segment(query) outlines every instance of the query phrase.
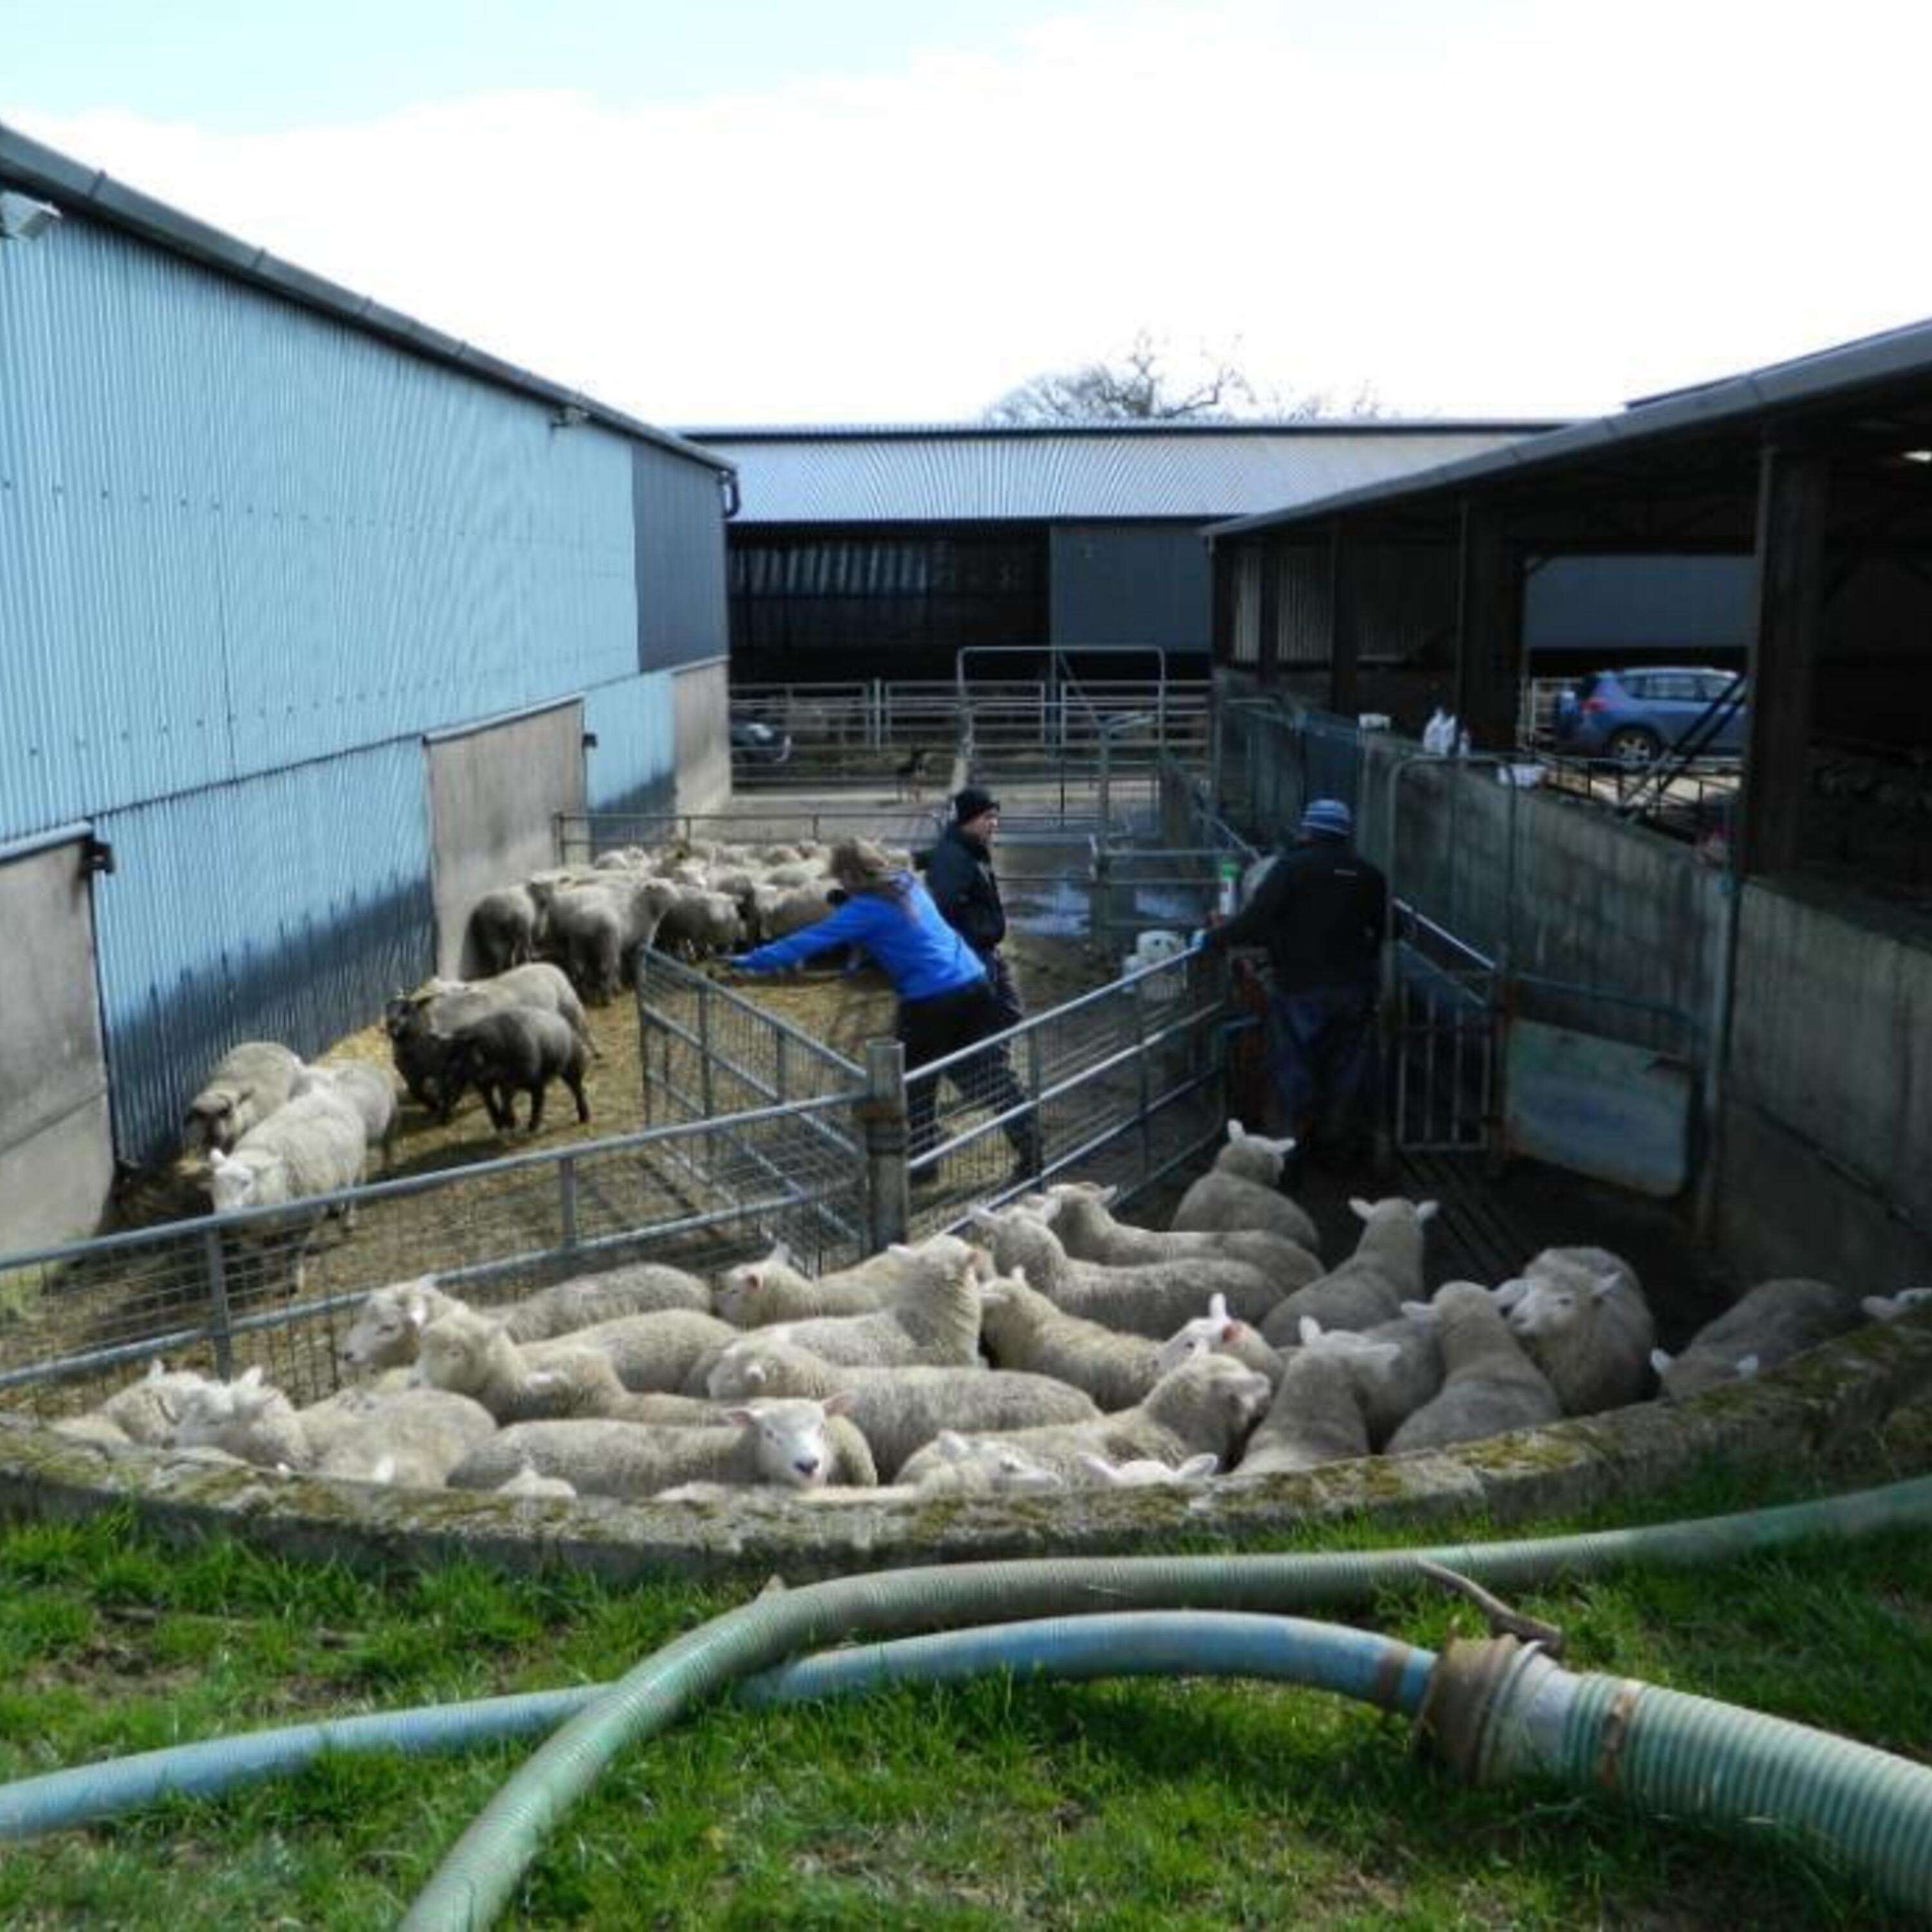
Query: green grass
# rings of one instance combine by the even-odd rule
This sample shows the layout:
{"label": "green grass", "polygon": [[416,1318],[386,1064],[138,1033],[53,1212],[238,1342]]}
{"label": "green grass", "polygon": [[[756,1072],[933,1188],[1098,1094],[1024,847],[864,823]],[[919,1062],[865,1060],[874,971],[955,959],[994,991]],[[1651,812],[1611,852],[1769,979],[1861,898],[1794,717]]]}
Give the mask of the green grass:
{"label": "green grass", "polygon": [[[1291,1924],[1346,1928],[1886,1927],[1904,1924],[1813,1856],[1772,1838],[1745,1841],[1632,1817],[1609,1802],[1541,1790],[1470,1790],[1414,1757],[1400,1721],[1315,1694],[1208,1682],[1027,1688],[991,1679],[950,1690],[894,1691],[860,1704],[758,1713],[720,1707],[622,1756],[553,1838],[504,1923],[532,1926],[1184,1928]],[[470,1567],[383,1578],[277,1561],[230,1542],[170,1551],[114,1517],[0,1532],[0,1777],[302,1719],[604,1679],[746,1592],[672,1584],[620,1590],[567,1573],[518,1580]],[[0,1852],[0,1924],[11,1928],[376,1927],[392,1923],[527,1748],[508,1745],[446,1758],[339,1757],[217,1803],[185,1802]],[[1568,1631],[1570,1660],[1760,1707],[1922,1759],[1932,1747],[1932,1541],[1904,1534],[1847,1548],[1815,1548],[1692,1574],[1634,1573],[1547,1588],[1523,1602]],[[1368,1621],[1430,1646],[1477,1624],[1466,1606],[1391,1595]],[[1779,1493],[1714,1480],[1646,1502],[1626,1520],[1735,1508]],[[1357,1524],[1280,1540],[1300,1547],[1436,1539]]]}

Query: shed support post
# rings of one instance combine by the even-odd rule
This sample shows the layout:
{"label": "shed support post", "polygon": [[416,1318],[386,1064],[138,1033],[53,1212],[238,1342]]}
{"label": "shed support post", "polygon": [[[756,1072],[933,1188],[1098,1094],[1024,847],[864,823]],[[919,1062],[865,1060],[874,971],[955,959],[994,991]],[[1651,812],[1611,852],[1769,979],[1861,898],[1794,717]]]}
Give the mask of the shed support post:
{"label": "shed support post", "polygon": [[1522,598],[1522,563],[1495,518],[1465,504],[1462,507],[1458,545],[1454,713],[1478,748],[1506,749],[1515,744],[1520,676]]}
{"label": "shed support post", "polygon": [[1828,458],[1818,452],[1782,448],[1767,444],[1761,458],[1755,560],[1755,621],[1750,650],[1748,736],[1739,796],[1739,870],[1745,876],[1791,870],[1799,855],[1810,734],[1814,674],[1824,602],[1825,529],[1829,476]]}
{"label": "shed support post", "polygon": [[1352,717],[1358,713],[1359,644],[1358,617],[1353,593],[1352,556],[1346,532],[1339,525],[1331,535],[1330,559],[1330,674],[1328,708],[1334,713]]}

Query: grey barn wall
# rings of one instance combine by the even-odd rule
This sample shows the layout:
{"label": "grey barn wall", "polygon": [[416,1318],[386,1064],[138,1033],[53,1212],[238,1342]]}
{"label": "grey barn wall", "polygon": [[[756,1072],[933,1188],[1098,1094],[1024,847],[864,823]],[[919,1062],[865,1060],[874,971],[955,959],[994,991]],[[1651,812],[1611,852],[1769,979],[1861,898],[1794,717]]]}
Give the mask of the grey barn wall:
{"label": "grey barn wall", "polygon": [[12,857],[0,853],[0,929],[6,932],[10,956],[4,1024],[0,1026],[0,1226],[6,1245],[16,1249],[56,1242],[94,1224],[106,1202],[112,1178],[107,1080],[95,988],[92,912],[82,841],[74,838]]}
{"label": "grey barn wall", "polygon": [[[1065,646],[1129,643],[1156,645],[1179,652],[1205,653],[1210,640],[1212,584],[1207,548],[1198,526],[1087,524],[1055,524],[1049,532],[1050,640]],[[1142,675],[1142,668],[1123,658],[1120,676]]]}
{"label": "grey barn wall", "polygon": [[722,504],[716,475],[664,450],[640,445],[632,451],[631,471],[638,670],[651,672],[722,656],[729,649]]}
{"label": "grey barn wall", "polygon": [[483,894],[556,862],[556,815],[580,814],[585,810],[584,706],[573,701],[538,714],[432,741],[427,748],[437,971],[464,976],[478,964],[465,956],[469,911]]}
{"label": "grey barn wall", "polygon": [[682,813],[715,811],[730,797],[731,779],[728,749],[728,663],[722,657],[713,662],[681,668],[674,676],[674,704],[676,755],[675,808]]}

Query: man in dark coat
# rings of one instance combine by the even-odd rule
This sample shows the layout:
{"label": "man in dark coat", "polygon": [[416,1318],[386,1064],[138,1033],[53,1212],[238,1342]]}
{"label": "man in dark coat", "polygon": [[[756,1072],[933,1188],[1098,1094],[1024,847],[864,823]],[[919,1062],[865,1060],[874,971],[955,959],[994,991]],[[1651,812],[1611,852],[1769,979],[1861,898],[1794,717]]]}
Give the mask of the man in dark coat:
{"label": "man in dark coat", "polygon": [[1353,849],[1352,812],[1342,801],[1318,798],[1303,812],[1295,844],[1274,861],[1245,908],[1202,936],[1205,946],[1263,944],[1269,954],[1274,1077],[1286,1128],[1303,1145],[1342,1157],[1359,1157],[1372,1128],[1376,1066],[1374,1022],[1379,988],[1381,955],[1388,928],[1388,885],[1383,874]]}
{"label": "man in dark coat", "polygon": [[1006,922],[992,856],[992,844],[999,830],[999,802],[982,788],[969,785],[956,794],[953,816],[926,860],[926,887],[943,916],[972,949],[986,968],[990,987],[1009,1027],[1024,1016],[1011,973],[999,950],[1006,932]]}

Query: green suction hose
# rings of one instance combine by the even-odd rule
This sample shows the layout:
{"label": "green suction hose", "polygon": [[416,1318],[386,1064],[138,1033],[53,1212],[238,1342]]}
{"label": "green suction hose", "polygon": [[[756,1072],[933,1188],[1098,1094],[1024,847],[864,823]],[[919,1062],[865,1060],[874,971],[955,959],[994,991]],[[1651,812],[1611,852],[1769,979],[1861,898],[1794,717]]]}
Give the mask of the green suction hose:
{"label": "green suction hose", "polygon": [[[644,1660],[595,1702],[564,1724],[502,1787],[448,1854],[403,1922],[416,1932],[464,1932],[490,1924],[537,1852],[544,1835],[624,1745],[664,1730],[698,1700],[805,1648],[854,1636],[950,1628],[1103,1610],[1186,1607],[1274,1611],[1362,1605],[1390,1584],[1414,1580],[1425,1558],[1493,1586],[1507,1587],[1634,1563],[1701,1565],[1821,1536],[1848,1538],[1932,1521],[1932,1477],[1872,1490],[1740,1515],[1552,1538],[1363,1553],[1067,1560],[944,1566],[848,1577],[763,1596],[689,1633]],[[1932,1793],[1915,1798],[1920,1832],[1932,1838]],[[1932,1906],[1932,1884],[1912,1902]],[[1478,1730],[1501,1738],[1508,1724]]]}

